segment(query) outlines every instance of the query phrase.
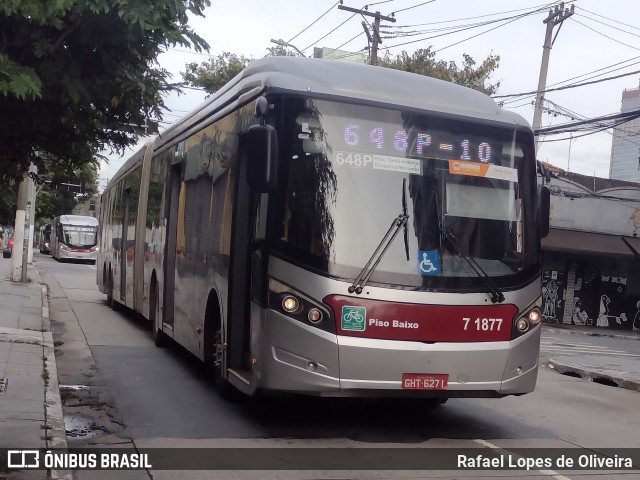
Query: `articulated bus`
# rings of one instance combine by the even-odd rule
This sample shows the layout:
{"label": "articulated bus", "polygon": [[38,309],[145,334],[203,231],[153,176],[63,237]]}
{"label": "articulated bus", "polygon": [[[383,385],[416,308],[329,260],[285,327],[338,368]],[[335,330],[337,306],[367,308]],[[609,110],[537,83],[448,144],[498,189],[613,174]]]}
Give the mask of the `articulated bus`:
{"label": "articulated bus", "polygon": [[373,66],[338,61],[284,57],[257,59],[202,105],[142,147],[118,170],[103,194],[96,282],[113,308],[128,307],[151,321],[154,340],[159,347],[172,339],[209,365],[213,381],[223,395],[239,390],[247,395],[274,391],[325,396],[422,397],[438,404],[450,397],[498,397],[531,393],[537,380],[540,333],[541,281],[540,238],[548,232],[549,191],[538,186],[533,131],[521,116],[501,109],[483,93],[432,78]]}
{"label": "articulated bus", "polygon": [[49,254],[51,250],[51,234],[52,226],[51,222],[41,226],[40,228],[39,241],[38,241],[40,253]]}
{"label": "articulated bus", "polygon": [[96,263],[98,227],[98,219],[90,216],[70,215],[62,215],[55,218],[51,226],[51,247],[50,245],[51,256],[57,260],[76,260],[87,261],[91,263]]}

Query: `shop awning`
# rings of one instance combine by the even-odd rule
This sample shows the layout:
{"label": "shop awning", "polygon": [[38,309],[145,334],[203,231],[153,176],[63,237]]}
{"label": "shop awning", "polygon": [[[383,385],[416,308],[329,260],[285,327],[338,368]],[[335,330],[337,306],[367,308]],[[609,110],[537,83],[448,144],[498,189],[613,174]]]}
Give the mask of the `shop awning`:
{"label": "shop awning", "polygon": [[[592,253],[597,254],[627,256],[634,257],[636,256],[623,240],[623,236],[561,229],[556,229],[552,228],[546,238],[542,239],[542,250],[586,254]],[[640,238],[625,236],[624,239],[640,254]]]}

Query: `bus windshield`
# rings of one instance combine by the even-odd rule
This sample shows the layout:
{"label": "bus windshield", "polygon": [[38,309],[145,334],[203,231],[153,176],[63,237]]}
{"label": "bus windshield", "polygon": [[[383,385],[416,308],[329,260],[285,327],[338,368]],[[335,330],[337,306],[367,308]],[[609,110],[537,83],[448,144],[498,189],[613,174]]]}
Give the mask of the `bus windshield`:
{"label": "bus windshield", "polygon": [[334,277],[353,280],[370,258],[394,220],[404,211],[402,198],[406,195],[407,232],[396,235],[368,282],[399,287],[469,289],[481,288],[480,271],[500,287],[529,281],[537,275],[538,250],[534,228],[535,162],[531,132],[437,115],[301,98],[287,98],[283,100],[285,114],[279,133],[281,158],[275,216],[278,226],[272,243],[276,252],[304,266]]}
{"label": "bus windshield", "polygon": [[61,242],[71,247],[83,248],[94,247],[97,243],[97,228],[93,226],[62,225],[62,235]]}

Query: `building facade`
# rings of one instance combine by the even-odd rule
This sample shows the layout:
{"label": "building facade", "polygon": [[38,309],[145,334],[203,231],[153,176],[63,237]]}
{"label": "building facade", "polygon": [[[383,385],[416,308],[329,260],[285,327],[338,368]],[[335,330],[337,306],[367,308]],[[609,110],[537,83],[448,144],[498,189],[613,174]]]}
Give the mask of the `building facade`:
{"label": "building facade", "polygon": [[[611,179],[624,180],[637,183],[640,182],[640,119],[635,119],[624,123],[614,128],[613,135],[609,176]],[[622,94],[621,113],[640,110],[640,88],[634,89],[625,89]]]}
{"label": "building facade", "polygon": [[640,188],[635,183],[586,176],[565,171],[543,163],[541,180],[551,191],[550,234],[542,241],[543,253],[543,318],[547,323],[570,324],[622,330],[640,329]]}

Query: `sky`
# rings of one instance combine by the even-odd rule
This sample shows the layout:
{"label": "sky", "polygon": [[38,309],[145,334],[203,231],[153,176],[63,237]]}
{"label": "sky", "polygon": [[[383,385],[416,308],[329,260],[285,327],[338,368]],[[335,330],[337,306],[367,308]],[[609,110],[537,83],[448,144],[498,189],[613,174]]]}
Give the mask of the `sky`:
{"label": "sky", "polygon": [[[420,48],[432,47],[438,60],[453,61],[461,67],[464,54],[468,54],[479,64],[490,55],[499,55],[500,63],[487,82],[500,83],[496,96],[537,91],[547,19],[551,8],[560,3],[531,0],[372,0],[367,10],[389,16],[394,12],[395,23],[383,22],[381,56],[387,50],[393,55],[406,51],[410,54]],[[545,98],[554,104],[544,103],[555,113],[543,113],[541,128],[571,122],[570,118],[559,112],[573,112],[575,120],[620,113],[622,90],[639,88],[640,73],[628,74],[640,70],[640,11],[635,0],[577,0],[564,2],[564,9],[575,5],[574,14],[553,29],[555,38],[550,54],[546,86],[551,88],[597,81],[589,85],[546,92]],[[179,81],[187,63],[204,61],[226,51],[257,59],[265,56],[272,39],[284,39],[308,56],[313,56],[313,47],[325,47],[360,52],[367,44],[361,15],[338,9],[338,2],[330,0],[212,0],[203,17],[190,17],[190,26],[211,45],[208,53],[199,53],[184,47],[175,47],[158,57],[159,64],[173,74],[173,81]],[[583,133],[546,136],[538,149],[538,159],[572,172],[608,178],[612,136],[610,131],[577,137]],[[160,130],[182,117],[205,100],[205,92],[185,88],[183,95],[172,94],[164,100],[171,112],[166,114]],[[503,107],[521,115],[532,124],[534,96],[495,98]],[[135,149],[131,149],[122,157],[111,155],[100,171],[100,183],[102,188]],[[363,9],[364,1],[344,0],[344,6]],[[412,36],[397,37],[397,32],[415,32]]]}

